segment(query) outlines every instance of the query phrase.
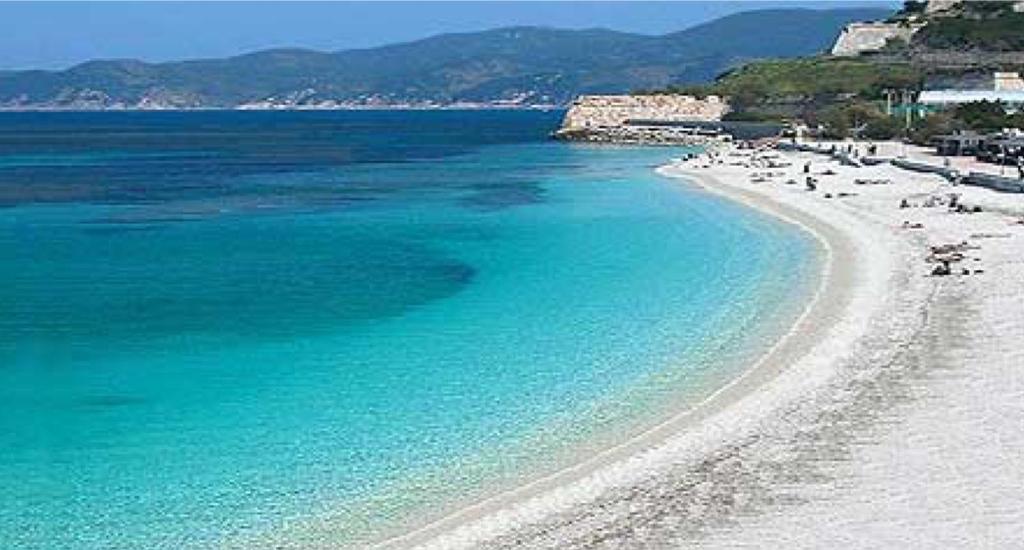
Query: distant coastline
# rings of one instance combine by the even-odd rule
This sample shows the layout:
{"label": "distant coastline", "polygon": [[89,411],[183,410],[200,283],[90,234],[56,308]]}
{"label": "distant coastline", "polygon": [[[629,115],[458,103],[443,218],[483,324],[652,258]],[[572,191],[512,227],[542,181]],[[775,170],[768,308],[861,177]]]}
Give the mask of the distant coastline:
{"label": "distant coastline", "polygon": [[532,111],[537,110],[542,111],[565,110],[568,106],[557,104],[509,104],[496,102],[494,103],[472,103],[426,104],[404,103],[371,105],[341,104],[332,106],[318,105],[313,106],[301,105],[242,105],[231,107],[201,106],[192,107],[148,106],[106,106],[100,107],[78,106],[20,106],[16,107],[0,106],[0,113],[47,112],[53,113],[68,112],[201,112],[224,111],[435,111],[480,111],[491,110]]}
{"label": "distant coastline", "polygon": [[[0,110],[55,110],[245,108],[289,109],[416,108],[525,108],[566,105],[577,95],[588,93],[626,93],[632,90],[660,88],[675,83],[707,82],[730,68],[734,59],[790,58],[814,54],[830,46],[839,30],[849,23],[886,14],[882,9],[772,9],[743,12],[663,35],[645,35],[602,29],[570,29],[518,26],[463,33],[442,34],[419,40],[365,49],[322,51],[297,48],[267,49],[230,57],[154,62],[132,59],[95,59],[61,70],[0,70]],[[744,39],[750,28],[773,28],[779,36],[768,44]]]}

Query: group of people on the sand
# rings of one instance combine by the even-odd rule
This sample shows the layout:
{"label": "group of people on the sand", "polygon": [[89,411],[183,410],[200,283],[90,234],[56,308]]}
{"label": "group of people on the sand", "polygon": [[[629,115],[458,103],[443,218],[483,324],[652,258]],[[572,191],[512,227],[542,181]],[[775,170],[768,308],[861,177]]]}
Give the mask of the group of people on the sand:
{"label": "group of people on the sand", "polygon": [[[981,262],[979,257],[967,258],[966,251],[980,248],[965,241],[959,243],[931,246],[925,261],[934,265],[930,271],[931,276],[969,275],[985,273],[983,269],[966,266],[967,261]],[[709,152],[700,160],[708,168],[713,164],[726,164],[748,168],[774,168],[791,165],[770,151],[756,150],[724,154],[720,152]],[[982,212],[982,206],[964,204],[961,193],[946,193],[939,195],[930,195],[922,199],[904,198],[899,201],[898,208],[902,210],[913,208],[945,208],[949,213],[970,214]],[[818,172],[813,171],[812,161],[806,160],[800,168],[806,189],[812,192],[819,190],[821,176],[838,175],[835,171],[828,169]],[[785,173],[766,171],[751,172],[751,183],[761,183]],[[859,185],[892,184],[892,180],[858,178],[853,182]],[[925,229],[924,223],[905,220],[900,227],[906,230]],[[857,195],[849,192],[832,193],[823,193],[824,198],[844,197]],[[1024,216],[1011,223],[1024,225]],[[872,145],[868,150],[868,154],[874,155],[877,151]],[[783,183],[798,184],[791,178]]]}
{"label": "group of people on the sand", "polygon": [[[980,248],[976,245],[970,245],[966,240],[959,243],[955,243],[939,245],[929,247],[930,254],[925,261],[929,263],[934,263],[938,264],[931,271],[931,276],[948,276],[953,274],[953,264],[964,262],[969,259],[964,252],[971,250],[976,250]],[[984,269],[971,269],[967,267],[960,268],[960,275],[980,274],[984,273]],[[974,261],[980,261],[980,258],[973,258]]]}
{"label": "group of people on the sand", "polygon": [[917,207],[926,208],[930,208],[946,206],[950,212],[959,213],[979,213],[983,210],[979,205],[971,206],[966,205],[960,201],[960,194],[956,193],[951,193],[945,196],[929,196],[921,204],[912,203],[906,198],[901,199],[899,206],[900,209],[904,209]]}
{"label": "group of people on the sand", "polygon": [[[947,207],[948,211],[952,213],[970,214],[982,212],[982,208],[978,205],[970,206],[966,205],[960,201],[961,194],[956,193],[950,193],[943,196],[928,196],[925,200],[920,203],[913,203],[907,198],[900,199],[898,209]],[[904,229],[923,229],[924,225],[919,222],[915,223],[905,220],[901,226]]]}

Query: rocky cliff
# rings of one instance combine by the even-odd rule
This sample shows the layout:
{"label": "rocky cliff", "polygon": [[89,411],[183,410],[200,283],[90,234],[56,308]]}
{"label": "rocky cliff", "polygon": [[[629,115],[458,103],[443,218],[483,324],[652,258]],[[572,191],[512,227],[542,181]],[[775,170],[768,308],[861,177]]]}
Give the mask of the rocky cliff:
{"label": "rocky cliff", "polygon": [[561,129],[568,131],[622,126],[627,120],[645,121],[719,121],[728,109],[727,103],[717,96],[709,96],[703,99],[685,95],[661,94],[657,95],[582,95],[574,101],[565,116]]}
{"label": "rocky cliff", "polygon": [[718,96],[699,98],[687,95],[658,94],[654,95],[585,95],[576,99],[567,112],[555,137],[563,139],[593,141],[656,141],[667,140],[680,134],[677,127],[667,126],[652,127],[651,123],[692,122],[719,121],[728,110],[728,104]]}

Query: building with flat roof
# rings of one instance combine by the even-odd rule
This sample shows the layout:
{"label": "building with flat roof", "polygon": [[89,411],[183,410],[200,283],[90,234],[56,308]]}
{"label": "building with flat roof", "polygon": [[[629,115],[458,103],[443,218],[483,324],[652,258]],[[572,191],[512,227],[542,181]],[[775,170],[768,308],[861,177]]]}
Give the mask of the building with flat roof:
{"label": "building with flat roof", "polygon": [[926,90],[921,92],[916,103],[929,109],[936,110],[953,107],[962,104],[985,101],[990,102],[1000,102],[1008,112],[1012,113],[1024,110],[1024,79],[1016,72],[996,72],[988,82],[989,89],[971,89],[949,88]]}
{"label": "building with flat roof", "polygon": [[917,103],[925,107],[933,109],[941,109],[954,107],[963,104],[986,101],[1002,103],[1007,112],[1012,114],[1024,109],[1024,90],[1017,91],[1013,90],[925,90],[920,93]]}
{"label": "building with flat roof", "polygon": [[1024,80],[1018,72],[995,72],[993,76],[994,89],[998,91],[1024,91]]}

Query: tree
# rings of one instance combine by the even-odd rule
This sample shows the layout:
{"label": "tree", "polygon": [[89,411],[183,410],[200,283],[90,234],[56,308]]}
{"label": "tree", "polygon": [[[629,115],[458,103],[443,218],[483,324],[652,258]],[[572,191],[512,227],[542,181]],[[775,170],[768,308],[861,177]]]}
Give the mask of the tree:
{"label": "tree", "polygon": [[1020,111],[1012,115],[1007,117],[1006,127],[1011,128],[1015,128],[1024,130],[1024,111]]}
{"label": "tree", "polygon": [[869,133],[873,135],[872,139],[885,139],[893,137],[898,134],[900,126],[898,121],[883,113],[874,103],[863,101],[852,101],[827,108],[819,113],[818,122],[824,126],[826,136],[832,138],[844,138],[853,135],[863,135],[867,138]]}
{"label": "tree", "polygon": [[963,104],[957,106],[954,112],[954,116],[963,122],[968,128],[976,130],[996,130],[1005,126],[1007,121],[1007,116],[1003,105],[999,102],[980,101]]}
{"label": "tree", "polygon": [[883,116],[871,120],[865,125],[862,133],[862,137],[873,140],[887,140],[892,139],[902,134],[904,129],[901,121],[895,117]]}
{"label": "tree", "polygon": [[842,139],[848,137],[850,130],[850,124],[841,107],[831,107],[819,112],[817,117],[817,121],[823,128],[823,137],[830,139]]}
{"label": "tree", "polygon": [[927,116],[920,120],[910,134],[911,141],[918,144],[928,144],[933,137],[952,133],[958,130],[966,129],[964,123],[956,118],[949,112],[939,112]]}

